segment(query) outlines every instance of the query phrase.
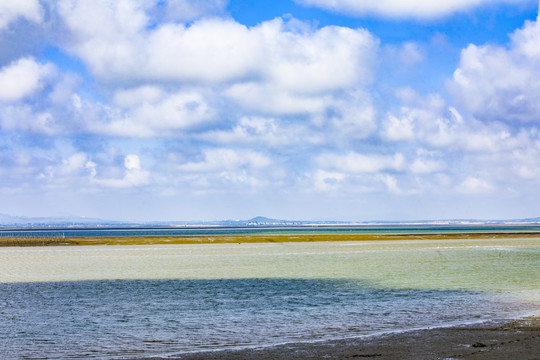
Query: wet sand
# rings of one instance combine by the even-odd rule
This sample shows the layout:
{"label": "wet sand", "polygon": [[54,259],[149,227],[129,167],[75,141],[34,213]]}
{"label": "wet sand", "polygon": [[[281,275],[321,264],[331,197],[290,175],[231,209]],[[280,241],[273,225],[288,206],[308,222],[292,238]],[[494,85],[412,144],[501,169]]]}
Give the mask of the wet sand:
{"label": "wet sand", "polygon": [[465,232],[463,233],[449,233],[443,234],[439,233],[407,234],[302,234],[285,235],[287,234],[249,235],[192,236],[157,236],[123,237],[56,238],[10,237],[0,237],[0,246],[65,246],[88,245],[144,245],[173,244],[220,244],[243,243],[273,243],[296,242],[343,241],[377,241],[400,240],[466,240],[487,239],[540,238],[540,232],[501,232],[471,233]]}
{"label": "wet sand", "polygon": [[540,317],[517,320],[509,320],[496,323],[486,323],[443,328],[420,330],[363,338],[349,339],[315,343],[286,344],[273,347],[232,351],[213,351],[180,355],[166,359],[198,360],[206,359],[213,360],[262,360],[279,359],[290,360],[313,359],[369,359],[408,360],[437,359],[476,359],[505,360],[509,359],[530,360],[540,360]]}

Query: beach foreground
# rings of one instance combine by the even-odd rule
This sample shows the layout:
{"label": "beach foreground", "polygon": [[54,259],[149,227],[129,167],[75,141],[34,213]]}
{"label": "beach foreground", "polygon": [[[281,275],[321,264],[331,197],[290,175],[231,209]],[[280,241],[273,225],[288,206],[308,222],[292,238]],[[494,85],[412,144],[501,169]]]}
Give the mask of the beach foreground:
{"label": "beach foreground", "polygon": [[[432,359],[476,359],[505,360],[509,359],[536,360],[540,358],[540,317],[530,318],[452,327],[417,330],[364,338],[347,339],[315,343],[287,344],[265,348],[228,351],[204,352],[180,355],[176,357],[167,357],[167,359],[198,360],[207,359],[234,360],[253,360],[288,359],[292,360],[309,359],[359,359],[363,358],[407,360]],[[148,358],[156,360],[161,358]]]}

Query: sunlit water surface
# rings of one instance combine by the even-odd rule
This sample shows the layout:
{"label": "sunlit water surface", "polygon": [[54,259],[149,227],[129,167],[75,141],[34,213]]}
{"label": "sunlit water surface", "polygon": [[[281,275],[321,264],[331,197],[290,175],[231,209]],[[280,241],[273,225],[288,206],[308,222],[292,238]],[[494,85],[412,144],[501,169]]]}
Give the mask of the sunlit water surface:
{"label": "sunlit water surface", "polygon": [[508,240],[448,240],[298,243],[68,247],[0,248],[0,358],[140,358],[151,356],[170,356],[189,351],[271,345],[285,342],[310,341],[370,335],[375,333],[511,317],[537,312],[540,292],[540,241],[533,239]]}

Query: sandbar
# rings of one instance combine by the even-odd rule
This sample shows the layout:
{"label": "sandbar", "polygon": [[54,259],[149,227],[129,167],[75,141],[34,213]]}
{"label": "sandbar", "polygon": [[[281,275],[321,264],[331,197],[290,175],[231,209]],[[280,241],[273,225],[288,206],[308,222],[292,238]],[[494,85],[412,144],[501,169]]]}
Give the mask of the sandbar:
{"label": "sandbar", "polygon": [[62,237],[54,238],[26,237],[0,237],[0,246],[66,246],[89,245],[147,245],[170,244],[218,244],[241,243],[272,243],[297,242],[344,241],[378,241],[401,240],[465,240],[488,239],[540,238],[540,232],[465,232],[461,233],[429,233],[415,234],[399,233],[371,234],[367,233],[357,234],[290,234],[224,235],[212,236],[208,235],[202,236],[143,236],[129,237],[125,236],[113,237],[76,237],[66,238]]}

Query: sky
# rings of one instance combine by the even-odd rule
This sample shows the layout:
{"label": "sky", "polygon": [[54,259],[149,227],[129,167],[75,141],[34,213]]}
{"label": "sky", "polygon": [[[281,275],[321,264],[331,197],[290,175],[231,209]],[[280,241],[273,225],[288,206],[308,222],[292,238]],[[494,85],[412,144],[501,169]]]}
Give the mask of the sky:
{"label": "sky", "polygon": [[129,221],[201,221],[266,216],[280,219],[370,221],[461,219],[514,219],[540,216],[540,31],[538,0],[232,0],[0,0],[0,213],[15,216],[80,216]]}

